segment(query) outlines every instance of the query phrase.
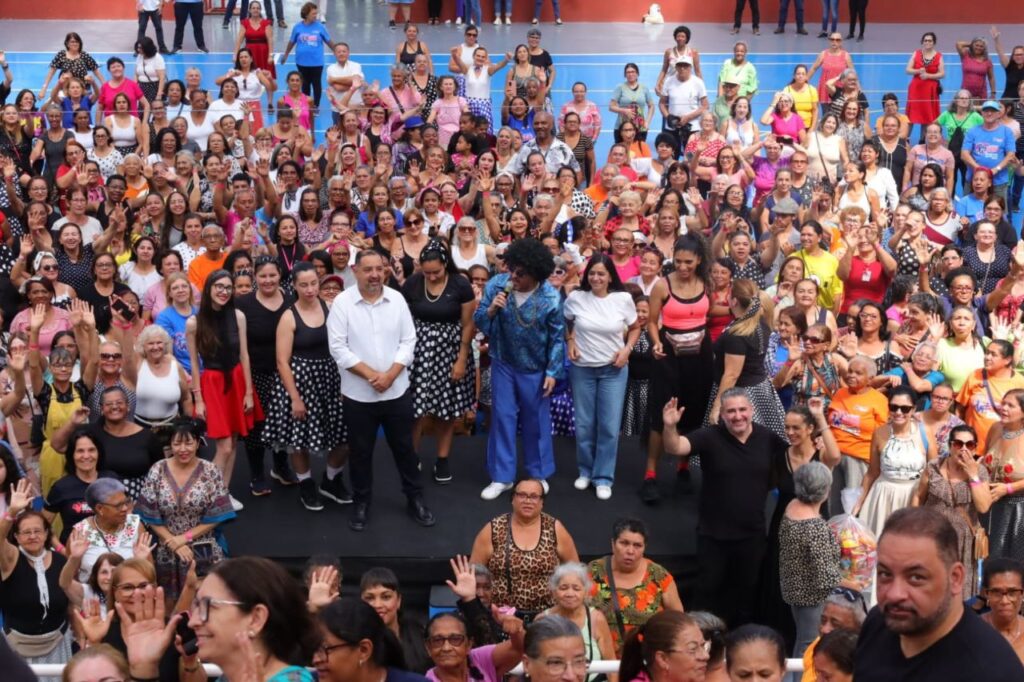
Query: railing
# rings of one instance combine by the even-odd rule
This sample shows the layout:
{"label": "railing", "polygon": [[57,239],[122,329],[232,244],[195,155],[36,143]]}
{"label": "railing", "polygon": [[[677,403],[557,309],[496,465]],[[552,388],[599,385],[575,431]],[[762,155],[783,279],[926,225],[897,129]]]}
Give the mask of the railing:
{"label": "railing", "polygon": [[[591,662],[588,668],[588,673],[599,674],[618,673],[620,661],[614,660],[600,660]],[[36,675],[40,677],[49,676],[58,677],[63,673],[64,664],[31,664],[31,668]],[[801,659],[786,659],[786,672],[803,672],[803,665]],[[218,666],[210,664],[204,664],[204,671],[208,677],[216,678],[223,674]],[[512,675],[520,675],[524,672],[521,664],[508,673]]]}

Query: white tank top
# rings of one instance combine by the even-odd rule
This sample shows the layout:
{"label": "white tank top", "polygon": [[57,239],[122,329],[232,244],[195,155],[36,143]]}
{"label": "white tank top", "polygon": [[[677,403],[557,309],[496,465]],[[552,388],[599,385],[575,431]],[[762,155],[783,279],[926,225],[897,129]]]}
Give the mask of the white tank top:
{"label": "white tank top", "polygon": [[871,216],[871,209],[870,202],[867,195],[867,187],[865,186],[862,191],[860,199],[855,200],[850,197],[849,193],[844,191],[839,200],[838,206],[840,211],[845,208],[852,206],[860,207],[867,215]]}
{"label": "white tank top", "polygon": [[485,244],[478,244],[475,255],[469,259],[464,259],[461,255],[460,250],[458,246],[452,249],[452,253],[453,261],[459,270],[466,270],[475,265],[480,265],[486,268],[488,267]]}
{"label": "white tank top", "polygon": [[196,124],[192,119],[191,115],[184,116],[188,124],[187,138],[197,144],[202,151],[206,151],[209,136],[215,131],[214,124],[214,116],[207,112],[202,124]]}
{"label": "white tank top", "polygon": [[158,422],[177,415],[178,405],[182,397],[177,362],[171,357],[170,362],[170,370],[166,377],[159,377],[154,374],[145,360],[140,363],[136,386],[136,414],[147,421],[152,422]]}
{"label": "white tank top", "polygon": [[138,145],[134,124],[134,120],[130,121],[129,127],[122,127],[118,125],[116,117],[111,116],[110,124],[111,132],[111,140],[115,147],[128,147]]}
{"label": "white tank top", "polygon": [[481,67],[478,74],[475,67],[471,66],[465,76],[465,93],[467,98],[482,99],[490,99],[490,85],[491,77],[488,71],[488,65]]}

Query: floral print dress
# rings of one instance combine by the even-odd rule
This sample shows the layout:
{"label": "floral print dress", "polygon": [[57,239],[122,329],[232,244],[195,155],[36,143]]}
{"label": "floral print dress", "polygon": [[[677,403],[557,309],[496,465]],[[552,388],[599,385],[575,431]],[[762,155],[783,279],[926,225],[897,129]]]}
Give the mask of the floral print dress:
{"label": "floral print dress", "polygon": [[[196,467],[183,486],[179,487],[171,473],[168,459],[155,463],[146,478],[141,498],[137,501],[136,510],[145,523],[150,526],[163,525],[174,535],[180,535],[200,524],[218,524],[235,518],[226,487],[218,469],[212,463],[199,459]],[[160,545],[155,552],[158,584],[164,588],[166,596],[173,601],[177,599],[185,584],[188,566],[164,545]],[[209,533],[197,537],[190,543],[200,576],[225,556],[225,542],[216,529]]]}
{"label": "floral print dress", "polygon": [[593,560],[588,566],[593,583],[591,591],[591,604],[602,611],[608,622],[617,655],[621,655],[623,642],[631,632],[645,623],[654,615],[664,610],[663,600],[665,592],[670,588],[674,581],[672,575],[663,567],[652,561],[648,561],[643,579],[635,587],[627,589],[617,587],[615,598],[618,602],[618,617],[612,601],[612,593],[607,574],[608,561],[604,558]]}

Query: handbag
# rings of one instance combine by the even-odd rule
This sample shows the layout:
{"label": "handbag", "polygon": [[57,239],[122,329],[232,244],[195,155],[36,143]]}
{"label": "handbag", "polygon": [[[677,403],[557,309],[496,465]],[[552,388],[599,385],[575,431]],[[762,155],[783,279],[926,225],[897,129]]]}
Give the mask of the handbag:
{"label": "handbag", "polygon": [[675,356],[686,356],[699,354],[707,329],[703,327],[696,330],[684,332],[664,332],[664,336],[669,343]]}
{"label": "handbag", "polygon": [[973,535],[973,543],[972,556],[975,561],[981,561],[985,559],[989,556],[989,538],[985,528],[978,524],[973,523],[965,508],[963,507],[956,507],[967,523]]}
{"label": "handbag", "polygon": [[821,190],[831,195],[834,193],[834,185],[828,169],[828,165],[824,159],[820,142],[820,138],[817,132],[815,132],[815,136],[816,146],[821,164],[825,174],[825,178],[820,180]]}

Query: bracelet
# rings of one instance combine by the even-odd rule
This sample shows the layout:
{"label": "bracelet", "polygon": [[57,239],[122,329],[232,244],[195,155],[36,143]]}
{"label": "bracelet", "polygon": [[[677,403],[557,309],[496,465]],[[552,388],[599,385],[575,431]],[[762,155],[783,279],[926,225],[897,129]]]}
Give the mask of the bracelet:
{"label": "bracelet", "polygon": [[969,487],[974,488],[981,485],[982,483],[980,479],[976,478],[971,478],[969,481]]}
{"label": "bracelet", "polygon": [[1005,490],[1007,495],[1012,495],[1013,493],[1013,489],[1010,483],[1005,483]]}
{"label": "bracelet", "polygon": [[198,671],[201,669],[202,665],[201,661],[197,658],[195,665],[190,667],[183,663],[183,670],[188,673],[193,673]]}
{"label": "bracelet", "polygon": [[185,539],[187,543],[191,543],[193,540],[193,534],[191,530],[188,530],[184,535]]}
{"label": "bracelet", "polygon": [[4,512],[4,519],[12,522],[17,519],[17,514],[11,513],[13,512],[9,509]]}
{"label": "bracelet", "polygon": [[58,542],[56,542],[52,544],[53,549],[54,549],[59,553],[63,554],[65,549],[65,546]]}
{"label": "bracelet", "polygon": [[30,351],[34,350],[36,351],[40,350],[40,347],[38,343],[32,344],[34,343],[29,343],[28,347]]}

